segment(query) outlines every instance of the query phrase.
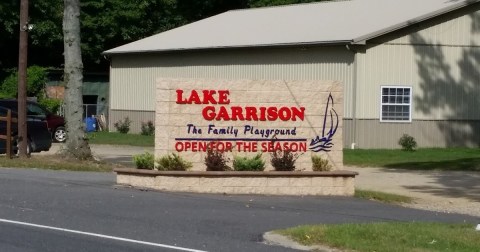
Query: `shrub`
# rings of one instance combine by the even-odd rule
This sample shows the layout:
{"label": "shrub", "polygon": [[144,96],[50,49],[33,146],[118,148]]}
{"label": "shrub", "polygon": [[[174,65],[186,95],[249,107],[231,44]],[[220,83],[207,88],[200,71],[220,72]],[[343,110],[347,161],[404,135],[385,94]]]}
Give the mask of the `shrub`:
{"label": "shrub", "polygon": [[[46,69],[42,67],[38,66],[32,66],[27,68],[27,96],[32,97],[43,97],[43,91],[45,84],[47,80],[47,76]],[[11,73],[3,82],[1,86],[1,90],[2,96],[6,97],[13,98],[17,97],[18,85],[18,72],[16,69],[11,71]]]}
{"label": "shrub", "polygon": [[402,134],[404,135],[400,138],[398,142],[401,146],[403,151],[414,151],[417,146],[417,143],[415,139],[411,136],[407,134]]}
{"label": "shrub", "polygon": [[163,156],[156,160],[158,170],[167,171],[185,171],[191,168],[193,163],[186,161],[178,155],[174,153],[170,154],[172,155],[167,155]]}
{"label": "shrub", "polygon": [[18,82],[18,72],[14,71],[16,72],[11,73],[3,82],[1,86],[2,99],[3,98],[15,98],[17,97],[18,87],[17,88]]}
{"label": "shrub", "polygon": [[154,135],[155,131],[155,127],[152,121],[147,121],[149,122],[141,122],[141,135],[150,136]]}
{"label": "shrub", "polygon": [[270,154],[271,156],[271,163],[275,170],[278,171],[294,171],[295,169],[295,163],[299,156],[299,154],[294,153],[290,151],[282,151],[278,150]]}
{"label": "shrub", "polygon": [[323,159],[319,156],[313,155],[311,156],[312,164],[312,170],[315,171],[328,171],[332,170],[332,165],[330,165],[327,159]]}
{"label": "shrub", "polygon": [[148,152],[146,152],[143,154],[134,155],[133,158],[134,163],[137,169],[148,169],[153,170],[154,168],[154,155]]}
{"label": "shrub", "polygon": [[224,152],[223,152],[209,148],[207,151],[207,155],[205,158],[205,164],[207,168],[205,169],[208,171],[228,171],[232,169],[227,165],[228,160],[230,159],[226,158]]}
{"label": "shrub", "polygon": [[118,132],[125,134],[129,132],[130,128],[130,125],[132,121],[128,118],[130,117],[125,117],[123,121],[121,120],[120,120],[115,123],[114,122],[114,127],[116,128]]}
{"label": "shrub", "polygon": [[58,99],[50,98],[44,98],[39,100],[39,104],[46,108],[46,109],[52,113],[57,114],[59,109],[62,104],[62,100]]}
{"label": "shrub", "polygon": [[265,168],[265,162],[261,159],[262,154],[261,153],[256,155],[256,156],[252,158],[235,156],[233,162],[233,169],[237,171],[263,171]]}

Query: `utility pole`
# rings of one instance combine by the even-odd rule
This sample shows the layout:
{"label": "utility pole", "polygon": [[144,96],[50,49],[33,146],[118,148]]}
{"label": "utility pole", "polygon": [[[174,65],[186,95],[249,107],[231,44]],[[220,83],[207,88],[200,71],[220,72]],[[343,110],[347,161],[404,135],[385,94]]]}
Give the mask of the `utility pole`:
{"label": "utility pole", "polygon": [[21,0],[20,5],[20,24],[19,47],[19,54],[18,77],[18,138],[19,156],[23,158],[27,157],[27,128],[26,105],[26,98],[27,76],[27,68],[28,36],[29,25],[28,22],[28,0]]}

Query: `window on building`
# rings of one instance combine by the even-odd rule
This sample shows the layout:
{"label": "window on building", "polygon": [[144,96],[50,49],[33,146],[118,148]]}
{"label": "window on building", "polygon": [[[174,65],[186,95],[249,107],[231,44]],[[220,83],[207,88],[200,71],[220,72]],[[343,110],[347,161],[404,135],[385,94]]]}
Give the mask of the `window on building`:
{"label": "window on building", "polygon": [[380,121],[385,122],[411,122],[411,103],[412,91],[411,87],[399,86],[381,86],[381,110]]}

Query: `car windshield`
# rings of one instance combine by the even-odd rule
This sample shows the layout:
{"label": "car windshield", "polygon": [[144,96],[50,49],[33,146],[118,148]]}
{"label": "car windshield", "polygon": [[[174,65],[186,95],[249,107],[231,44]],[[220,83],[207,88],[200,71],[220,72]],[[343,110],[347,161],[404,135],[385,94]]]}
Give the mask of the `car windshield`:
{"label": "car windshield", "polygon": [[46,116],[46,111],[44,109],[37,105],[36,104],[28,103],[27,106],[27,115],[37,115]]}

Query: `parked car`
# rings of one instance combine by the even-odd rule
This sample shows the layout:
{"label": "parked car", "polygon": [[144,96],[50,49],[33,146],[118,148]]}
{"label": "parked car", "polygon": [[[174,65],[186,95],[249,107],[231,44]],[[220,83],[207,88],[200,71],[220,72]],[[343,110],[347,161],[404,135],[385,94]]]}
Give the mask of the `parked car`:
{"label": "parked car", "polygon": [[[67,134],[65,126],[65,121],[63,117],[56,115],[52,113],[38,103],[31,101],[27,101],[27,117],[32,118],[46,119],[48,126],[49,131],[51,132],[51,136],[54,141],[59,142],[65,142],[66,138],[67,138]],[[14,111],[18,111],[18,100],[14,99],[0,99],[0,106],[8,108]]]}
{"label": "parked car", "polygon": [[[27,153],[47,151],[51,148],[52,142],[51,134],[47,126],[47,122],[45,118],[38,117],[36,118],[31,117],[27,117]],[[11,123],[11,133],[14,138],[12,145],[12,150],[14,154],[18,154],[18,150],[19,142],[17,141],[18,137],[18,123]],[[6,120],[0,120],[0,135],[7,135],[7,124]],[[0,154],[6,153],[6,140],[0,138]],[[7,117],[7,111],[11,108],[1,107],[0,105],[0,117]],[[12,110],[12,117],[16,118],[18,117],[17,112]]]}

